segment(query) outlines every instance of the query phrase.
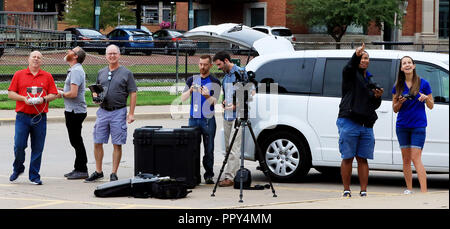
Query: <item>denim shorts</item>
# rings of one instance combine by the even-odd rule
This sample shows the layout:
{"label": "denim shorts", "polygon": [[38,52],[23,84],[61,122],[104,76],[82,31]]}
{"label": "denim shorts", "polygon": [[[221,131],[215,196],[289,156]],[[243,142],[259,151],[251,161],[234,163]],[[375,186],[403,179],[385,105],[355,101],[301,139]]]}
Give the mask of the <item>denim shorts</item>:
{"label": "denim shorts", "polygon": [[104,144],[108,143],[109,139],[109,135],[111,135],[112,144],[117,145],[121,145],[126,144],[127,134],[127,122],[126,124],[127,108],[125,107],[120,109],[112,111],[108,111],[101,108],[98,109],[97,113],[97,118],[94,127],[93,135],[94,143],[99,144]]}
{"label": "denim shorts", "polygon": [[338,128],[339,136],[339,148],[341,155],[341,159],[348,159],[353,158],[356,156],[367,159],[373,159],[375,142],[373,128],[368,128],[361,125],[347,118],[338,118],[336,124]]}
{"label": "denim shorts", "polygon": [[396,128],[396,132],[397,136],[400,146],[400,148],[418,148],[423,149],[424,143],[425,143],[426,133],[426,129],[427,128],[424,127],[420,128]]}

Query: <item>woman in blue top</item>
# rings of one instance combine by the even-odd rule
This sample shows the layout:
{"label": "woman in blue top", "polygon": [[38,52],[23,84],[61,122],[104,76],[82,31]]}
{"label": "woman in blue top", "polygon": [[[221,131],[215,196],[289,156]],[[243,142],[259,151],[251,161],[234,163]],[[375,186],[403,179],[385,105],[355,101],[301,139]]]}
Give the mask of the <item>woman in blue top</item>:
{"label": "woman in blue top", "polygon": [[422,192],[427,192],[426,172],[421,160],[422,150],[425,142],[427,121],[425,110],[425,104],[430,109],[434,107],[434,102],[430,85],[426,80],[420,78],[416,73],[414,60],[408,56],[404,56],[400,62],[400,68],[395,86],[392,91],[393,97],[393,109],[395,113],[399,112],[396,125],[396,131],[402,154],[403,162],[403,171],[407,187],[403,194],[412,194],[412,176],[411,161],[414,163]]}

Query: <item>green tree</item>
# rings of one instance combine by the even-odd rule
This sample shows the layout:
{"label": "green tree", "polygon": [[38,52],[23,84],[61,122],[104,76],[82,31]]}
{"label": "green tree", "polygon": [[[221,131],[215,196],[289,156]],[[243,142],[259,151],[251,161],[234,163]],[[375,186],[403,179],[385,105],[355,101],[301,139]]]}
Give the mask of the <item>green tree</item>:
{"label": "green tree", "polygon": [[[102,0],[100,4],[101,9],[100,16],[99,24],[101,29],[105,29],[109,26],[117,27],[118,21],[118,14],[120,14],[121,21],[119,22],[122,24],[136,24],[135,14],[127,4],[123,1],[106,1]],[[65,21],[71,25],[76,25],[82,27],[93,28],[94,12],[94,4],[92,0],[73,0],[71,4],[67,6],[69,11],[64,15]]]}
{"label": "green tree", "polygon": [[[397,14],[397,26],[402,19],[403,12],[400,6],[405,0],[290,0],[289,3],[292,7],[292,12],[287,16],[298,22],[311,26],[324,26],[327,28],[327,32],[336,42],[340,42],[347,29],[350,25],[362,26],[366,32],[370,23],[374,22],[377,27],[382,29],[382,23],[386,24],[390,26],[394,25],[395,14]],[[335,48],[341,48],[338,43]]]}

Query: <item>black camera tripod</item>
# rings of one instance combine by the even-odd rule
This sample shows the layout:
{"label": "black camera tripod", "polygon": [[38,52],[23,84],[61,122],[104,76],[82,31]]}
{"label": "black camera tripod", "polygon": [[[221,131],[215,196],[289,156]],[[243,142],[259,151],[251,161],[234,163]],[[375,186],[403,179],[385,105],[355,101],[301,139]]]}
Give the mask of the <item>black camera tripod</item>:
{"label": "black camera tripod", "polygon": [[[234,128],[235,130],[229,147],[227,148],[225,158],[218,177],[214,187],[213,192],[210,196],[214,197],[220,178],[224,170],[224,168],[227,162],[233,145],[236,137],[240,128],[242,128],[242,136],[241,155],[240,160],[241,158],[241,164],[240,166],[241,172],[244,168],[244,159],[245,137],[245,127],[248,127],[257,150],[259,163],[260,163],[262,171],[267,178],[269,179],[269,183],[273,194],[273,197],[277,197],[267,169],[268,167],[263,157],[261,149],[259,145],[256,140],[251,124],[250,120],[246,117],[238,120]],[[240,198],[239,202],[242,203],[243,201],[243,171],[240,174]]]}

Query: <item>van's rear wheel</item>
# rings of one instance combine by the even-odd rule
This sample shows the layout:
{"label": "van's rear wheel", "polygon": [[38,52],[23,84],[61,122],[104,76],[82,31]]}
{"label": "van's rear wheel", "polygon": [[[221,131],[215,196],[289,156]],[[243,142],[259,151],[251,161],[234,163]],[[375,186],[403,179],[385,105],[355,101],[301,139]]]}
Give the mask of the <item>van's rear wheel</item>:
{"label": "van's rear wheel", "polygon": [[281,131],[270,135],[263,141],[261,146],[265,162],[268,168],[268,172],[272,179],[279,181],[290,181],[307,175],[311,167],[311,157],[306,144],[296,135],[285,131]]}

